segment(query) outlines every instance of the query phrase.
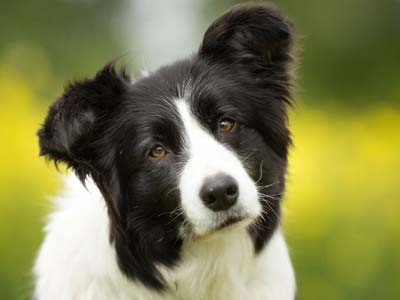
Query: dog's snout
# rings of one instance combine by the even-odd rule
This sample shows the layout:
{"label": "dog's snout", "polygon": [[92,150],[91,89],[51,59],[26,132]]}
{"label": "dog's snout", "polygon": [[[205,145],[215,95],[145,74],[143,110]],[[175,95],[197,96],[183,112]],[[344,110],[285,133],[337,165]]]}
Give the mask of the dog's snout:
{"label": "dog's snout", "polygon": [[217,211],[226,210],[233,206],[237,201],[239,193],[239,190],[237,182],[234,178],[226,174],[221,174],[221,173],[214,176],[208,177],[206,178],[200,191],[200,197],[205,205],[213,211]]}

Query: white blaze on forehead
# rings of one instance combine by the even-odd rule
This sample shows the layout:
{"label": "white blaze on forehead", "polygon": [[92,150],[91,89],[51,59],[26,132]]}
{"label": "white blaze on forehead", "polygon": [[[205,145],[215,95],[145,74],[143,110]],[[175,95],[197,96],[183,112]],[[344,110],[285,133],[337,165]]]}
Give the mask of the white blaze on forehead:
{"label": "white blaze on forehead", "polygon": [[[179,186],[181,194],[183,211],[194,227],[196,233],[203,234],[218,226],[220,222],[224,221],[221,215],[230,213],[235,216],[256,217],[261,213],[261,206],[258,199],[256,186],[245,170],[241,162],[234,152],[230,150],[213,137],[214,136],[201,126],[199,122],[191,112],[189,105],[185,100],[179,99],[176,102],[177,109],[184,126],[184,130],[186,149],[189,158],[182,172]],[[238,203],[227,213],[221,212],[217,213],[213,212],[204,206],[199,196],[200,190],[206,177],[212,176],[219,173],[224,173],[230,175],[238,182],[239,188],[239,194]]]}

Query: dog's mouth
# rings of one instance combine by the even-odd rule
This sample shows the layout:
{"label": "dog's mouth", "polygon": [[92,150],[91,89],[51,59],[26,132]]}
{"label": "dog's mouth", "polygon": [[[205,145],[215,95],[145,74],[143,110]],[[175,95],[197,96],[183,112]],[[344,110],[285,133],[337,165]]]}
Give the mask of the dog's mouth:
{"label": "dog's mouth", "polygon": [[221,233],[225,233],[233,231],[245,229],[249,226],[256,220],[258,216],[248,212],[244,209],[240,207],[236,207],[227,211],[223,211],[214,213],[208,216],[207,220],[199,223],[194,222],[189,218],[185,226],[181,227],[180,235],[186,239],[191,239],[195,240],[216,235],[217,237]]}

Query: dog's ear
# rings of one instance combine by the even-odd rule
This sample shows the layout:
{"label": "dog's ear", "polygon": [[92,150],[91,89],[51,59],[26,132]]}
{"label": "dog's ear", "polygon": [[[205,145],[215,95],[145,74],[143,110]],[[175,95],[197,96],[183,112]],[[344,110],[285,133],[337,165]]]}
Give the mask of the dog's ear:
{"label": "dog's ear", "polygon": [[40,155],[44,156],[58,164],[60,161],[66,163],[68,167],[73,167],[80,177],[84,177],[90,167],[89,161],[92,154],[90,150],[94,142],[95,136],[98,136],[99,125],[118,105],[122,100],[129,83],[129,79],[124,71],[116,71],[114,65],[110,63],[98,72],[94,77],[78,81],[69,85],[65,90],[62,96],[51,105],[44,123],[38,132],[40,151]]}
{"label": "dog's ear", "polygon": [[291,60],[291,49],[293,38],[293,29],[290,21],[277,10],[269,5],[261,4],[246,4],[236,6],[226,12],[216,19],[206,32],[201,46],[199,52],[200,57],[208,59],[212,61],[229,65],[239,65],[245,68],[252,73],[257,74],[264,71],[270,65],[284,65]]}
{"label": "dog's ear", "polygon": [[286,122],[286,116],[287,104],[291,104],[291,86],[289,64],[293,59],[294,31],[291,22],[276,9],[269,5],[263,4],[245,4],[235,6],[216,19],[206,32],[198,54],[200,58],[205,60],[208,64],[221,66],[225,70],[231,73],[248,88],[242,91],[247,92],[246,99],[251,99],[255,114],[255,127],[260,128],[263,136],[268,143],[280,157],[287,159],[288,147],[290,143],[290,137]]}

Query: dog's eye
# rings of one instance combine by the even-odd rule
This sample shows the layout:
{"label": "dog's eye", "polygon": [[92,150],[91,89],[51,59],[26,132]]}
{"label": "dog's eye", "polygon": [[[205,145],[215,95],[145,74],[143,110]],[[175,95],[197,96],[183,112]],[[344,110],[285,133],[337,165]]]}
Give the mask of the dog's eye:
{"label": "dog's eye", "polygon": [[163,158],[167,153],[165,149],[160,145],[157,145],[153,147],[150,152],[150,155],[155,158]]}
{"label": "dog's eye", "polygon": [[234,121],[228,118],[223,118],[225,119],[221,119],[219,123],[219,133],[227,133],[231,131],[234,127],[235,123]]}

